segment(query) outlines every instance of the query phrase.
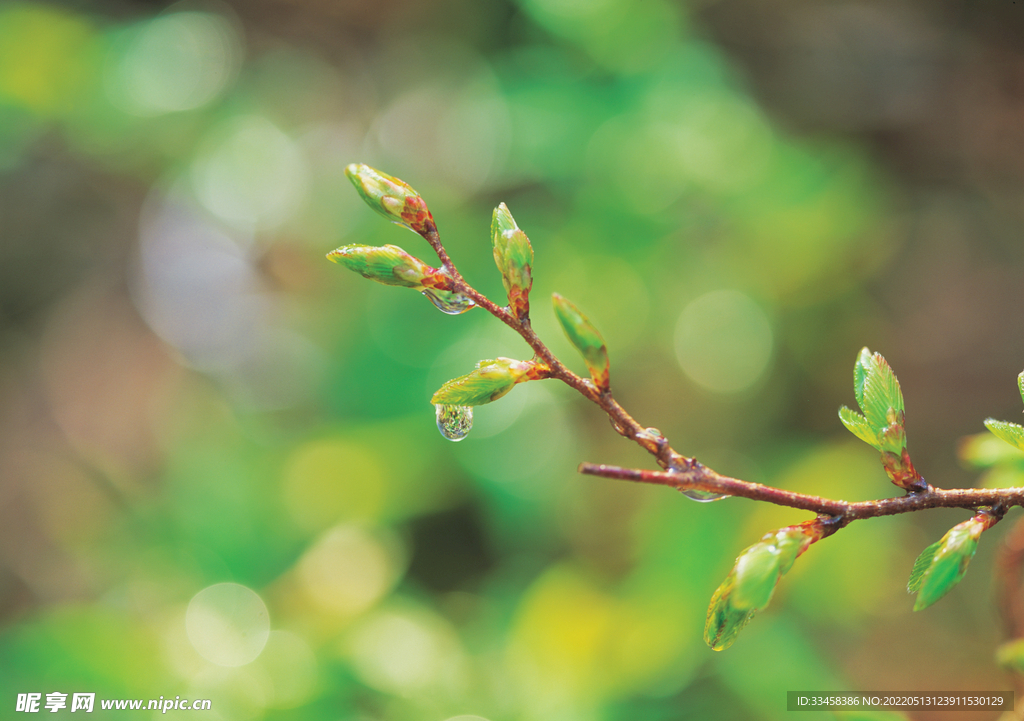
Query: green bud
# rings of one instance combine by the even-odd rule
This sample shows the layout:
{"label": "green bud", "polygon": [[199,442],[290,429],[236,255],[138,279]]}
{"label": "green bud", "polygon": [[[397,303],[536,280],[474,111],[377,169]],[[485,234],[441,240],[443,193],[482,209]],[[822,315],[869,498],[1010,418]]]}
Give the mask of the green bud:
{"label": "green bud", "polygon": [[593,325],[572,302],[555,293],[553,299],[555,313],[567,337],[582,356],[596,386],[603,391],[609,388],[609,360],[604,339]]}
{"label": "green bud", "polygon": [[500,203],[494,210],[492,214],[491,234],[493,239],[507,231],[519,229],[513,217],[507,207],[504,203]]}
{"label": "green bud", "polygon": [[1024,372],[1018,375],[1018,387],[1022,398],[1022,402],[1024,402]]}
{"label": "green bud", "polygon": [[424,281],[440,272],[395,245],[373,246],[354,244],[340,247],[326,255],[328,259],[362,275],[367,278],[384,284],[419,289],[424,289]]}
{"label": "green bud", "polygon": [[938,542],[927,547],[916,560],[908,584],[908,592],[918,594],[913,610],[918,611],[930,606],[951,590],[965,575],[967,568],[977,549],[981,533],[996,520],[992,516],[982,513],[953,527]]}
{"label": "green bud", "polygon": [[508,393],[516,383],[545,377],[546,367],[534,361],[521,361],[500,357],[496,359],[480,361],[474,371],[446,382],[431,398],[431,404],[474,406],[486,404],[496,400]]}
{"label": "green bud", "polygon": [[716,590],[712,597],[710,604],[704,632],[704,640],[715,652],[724,650],[733,644],[741,631],[756,614],[756,609],[738,609],[730,603],[731,596],[735,577],[735,573],[730,573],[725,580]]}
{"label": "green bud", "polygon": [[804,552],[812,540],[800,526],[790,526],[765,535],[760,542],[748,548],[739,556],[735,567],[736,575],[736,583],[733,602],[739,609],[764,609],[770,601],[779,580],[792,566],[797,556]]}
{"label": "green bud", "polygon": [[712,597],[705,626],[705,641],[715,650],[723,650],[733,643],[741,630],[755,615],[769,604],[779,580],[791,568],[797,557],[813,543],[828,532],[817,520],[787,527],[768,533],[757,543],[744,550],[736,559],[736,564]]}
{"label": "green bud", "polygon": [[365,202],[372,208],[389,220],[409,228],[422,235],[434,228],[434,222],[425,202],[416,191],[404,182],[364,164],[351,164],[346,167],[345,172]]}
{"label": "green bud", "polygon": [[502,203],[493,212],[491,230],[494,259],[499,270],[508,296],[510,308],[515,316],[522,319],[528,318],[529,308],[528,296],[532,286],[532,267],[534,256],[531,244],[525,233],[519,229],[507,207]]}

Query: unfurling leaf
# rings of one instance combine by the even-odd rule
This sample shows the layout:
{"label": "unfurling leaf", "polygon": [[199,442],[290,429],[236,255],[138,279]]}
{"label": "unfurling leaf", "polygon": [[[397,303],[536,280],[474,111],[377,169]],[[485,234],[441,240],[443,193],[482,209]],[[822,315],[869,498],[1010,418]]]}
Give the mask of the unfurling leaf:
{"label": "unfurling leaf", "polygon": [[872,430],[865,417],[843,405],[839,411],[839,417],[844,426],[859,438],[870,445],[877,447],[878,441],[878,434]]}
{"label": "unfurling leaf", "polygon": [[353,244],[340,247],[326,255],[328,259],[368,278],[384,284],[413,288],[421,290],[425,287],[423,282],[441,272],[409,254],[401,248],[393,245],[375,246]]}
{"label": "unfurling leaf", "polygon": [[502,203],[493,212],[491,230],[494,259],[502,277],[509,301],[509,306],[515,316],[521,320],[527,319],[529,311],[529,293],[532,287],[532,266],[534,257],[532,247],[526,234],[519,229],[507,207]]}
{"label": "unfurling leaf", "polygon": [[609,388],[609,362],[606,345],[602,336],[593,325],[572,302],[555,293],[553,299],[555,313],[568,339],[581,354],[596,386],[603,391]]}
{"label": "unfurling leaf", "polygon": [[[1024,429],[1021,425],[989,418],[984,421],[984,424],[992,434],[1008,444],[1020,450],[1024,450]],[[1018,387],[1021,393],[1022,401],[1024,401],[1024,371],[1018,377]]]}
{"label": "unfurling leaf", "polygon": [[470,373],[448,381],[432,396],[431,403],[438,404],[470,407],[489,403],[507,394],[517,383],[546,377],[547,367],[535,361],[522,361],[501,357],[496,359],[480,361],[475,369]]}
{"label": "unfurling leaf", "polygon": [[997,521],[998,516],[983,511],[972,518],[953,527],[937,542],[927,547],[916,560],[908,584],[908,592],[918,594],[913,610],[918,611],[932,605],[952,589],[964,576],[968,566],[976,551],[981,533]]}
{"label": "unfurling leaf", "polygon": [[708,612],[704,636],[706,643],[715,650],[723,650],[733,643],[741,630],[755,615],[769,604],[779,580],[792,566],[796,559],[813,543],[830,532],[821,521],[816,519],[805,523],[787,527],[768,533],[757,543],[744,550],[737,558],[733,568],[713,595]]}
{"label": "unfurling leaf", "polygon": [[[897,379],[890,366],[880,354],[871,352],[865,347],[860,352],[856,361],[854,371],[854,388],[857,402],[869,427],[873,429],[879,434],[898,421],[904,410],[903,396]],[[893,452],[899,453],[902,448],[892,448]],[[880,439],[877,444],[873,443],[877,448],[881,444]]]}
{"label": "unfurling leaf", "polygon": [[926,547],[916,559],[909,578],[907,586],[908,593],[917,593],[920,589],[925,573],[930,568],[935,555],[942,543],[942,539]]}
{"label": "unfurling leaf", "polygon": [[1024,450],[1024,428],[1020,425],[990,418],[984,421],[984,424],[989,431],[1001,440],[1020,450]]}
{"label": "unfurling leaf", "polygon": [[868,375],[873,364],[873,358],[869,349],[865,346],[861,350],[855,363],[854,374],[854,384],[855,396],[859,407],[864,409],[864,391]]}
{"label": "unfurling leaf", "polygon": [[854,369],[854,391],[862,415],[844,406],[839,411],[840,420],[856,436],[880,452],[885,470],[896,485],[909,490],[920,490],[928,486],[914,468],[906,449],[904,401],[899,383],[892,369],[881,355],[863,347],[858,355]]}
{"label": "unfurling leaf", "polygon": [[369,206],[389,220],[409,228],[422,235],[434,228],[433,220],[425,202],[416,191],[403,181],[363,164],[349,164],[344,171],[363,199]]}

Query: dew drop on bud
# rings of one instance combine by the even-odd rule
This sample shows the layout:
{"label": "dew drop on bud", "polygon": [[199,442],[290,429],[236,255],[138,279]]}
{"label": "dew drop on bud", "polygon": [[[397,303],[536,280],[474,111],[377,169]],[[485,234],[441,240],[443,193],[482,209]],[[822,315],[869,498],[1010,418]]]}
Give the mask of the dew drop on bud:
{"label": "dew drop on bud", "polygon": [[471,430],[473,421],[473,409],[469,406],[464,406],[441,404],[435,404],[437,426],[441,434],[449,440],[456,442],[465,438]]}
{"label": "dew drop on bud", "polygon": [[465,295],[460,293],[432,288],[427,288],[421,292],[440,310],[444,313],[451,315],[461,314],[467,311],[476,305],[472,299]]}

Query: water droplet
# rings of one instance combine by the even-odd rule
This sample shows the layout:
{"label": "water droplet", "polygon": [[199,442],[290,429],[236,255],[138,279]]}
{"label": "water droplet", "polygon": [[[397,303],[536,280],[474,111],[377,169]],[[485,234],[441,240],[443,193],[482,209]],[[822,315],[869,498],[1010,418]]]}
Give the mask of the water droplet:
{"label": "water droplet", "polygon": [[726,494],[720,494],[694,489],[681,489],[681,493],[685,496],[697,502],[713,502],[728,497]]}
{"label": "water droplet", "polygon": [[465,438],[471,430],[473,421],[473,407],[453,405],[435,404],[437,426],[442,435],[449,440],[457,442]]}
{"label": "water droplet", "polygon": [[444,313],[452,315],[464,313],[476,305],[472,299],[461,293],[431,288],[427,288],[421,292],[440,310]]}
{"label": "water droplet", "polygon": [[[681,493],[692,500],[699,502],[710,502],[720,500],[727,497],[727,494],[721,494],[690,488],[692,489],[679,489]],[[692,458],[688,459],[680,457],[670,462],[668,472],[683,473],[691,467],[701,467],[701,465]]]}

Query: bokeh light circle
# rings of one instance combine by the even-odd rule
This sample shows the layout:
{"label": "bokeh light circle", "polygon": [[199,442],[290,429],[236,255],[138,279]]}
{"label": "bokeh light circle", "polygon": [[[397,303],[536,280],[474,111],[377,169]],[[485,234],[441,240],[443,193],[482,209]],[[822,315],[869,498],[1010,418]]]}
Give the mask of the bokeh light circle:
{"label": "bokeh light circle", "polygon": [[297,568],[300,581],[308,597],[322,610],[343,616],[355,616],[375,604],[390,588],[399,574],[393,551],[394,543],[388,544],[355,525],[339,525],[326,532],[300,559]]}
{"label": "bokeh light circle", "polygon": [[134,37],[120,61],[115,72],[113,94],[115,101],[133,114],[144,116],[196,109],[214,100],[235,76],[241,55],[241,42],[233,26],[224,18],[215,14],[200,12],[177,12],[158,17],[144,24]]}
{"label": "bokeh light circle", "polygon": [[192,598],[186,612],[186,629],[189,639],[199,654],[207,660],[219,666],[232,667],[245,665],[256,659],[264,649],[270,634],[269,611],[260,596],[247,587],[234,583],[219,583],[203,589]]}
{"label": "bokeh light circle", "polygon": [[767,368],[771,359],[773,344],[773,334],[768,317],[759,305],[740,291],[724,289],[710,292],[690,302],[683,310],[678,320],[675,333],[675,350],[682,370],[695,383],[707,390],[718,393],[733,393],[745,390],[755,384]]}

